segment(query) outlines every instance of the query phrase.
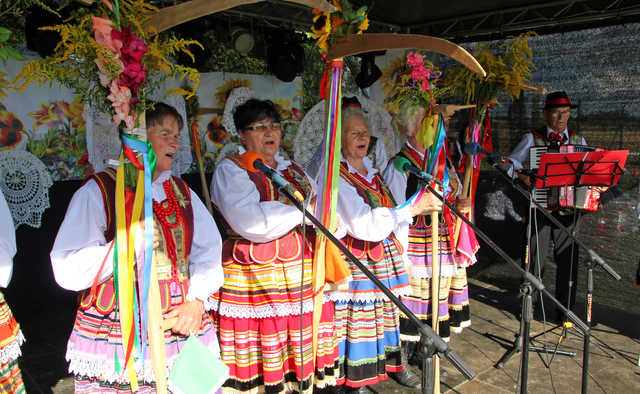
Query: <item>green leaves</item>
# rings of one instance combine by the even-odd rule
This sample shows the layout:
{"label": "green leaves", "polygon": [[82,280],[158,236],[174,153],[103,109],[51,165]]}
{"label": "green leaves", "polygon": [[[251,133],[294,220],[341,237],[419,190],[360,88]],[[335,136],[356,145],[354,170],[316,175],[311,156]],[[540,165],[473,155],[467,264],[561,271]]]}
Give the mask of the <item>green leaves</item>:
{"label": "green leaves", "polygon": [[17,60],[24,60],[25,58],[24,56],[12,47],[5,44],[10,37],[12,33],[11,31],[3,27],[0,27],[0,57],[5,60],[6,60],[10,57]]}

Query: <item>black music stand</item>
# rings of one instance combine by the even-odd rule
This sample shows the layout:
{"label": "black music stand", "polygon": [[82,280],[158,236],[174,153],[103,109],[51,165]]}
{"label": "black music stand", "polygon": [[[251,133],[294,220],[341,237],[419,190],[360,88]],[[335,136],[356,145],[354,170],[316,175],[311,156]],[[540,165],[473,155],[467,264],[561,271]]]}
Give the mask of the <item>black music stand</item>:
{"label": "black music stand", "polygon": [[[591,152],[556,153],[542,153],[540,160],[540,164],[536,180],[536,188],[542,188],[560,186],[573,186],[572,196],[566,196],[572,198],[574,225],[574,236],[577,219],[577,209],[576,204],[577,188],[581,186],[599,186],[610,187],[616,185],[623,171],[629,151],[593,151]],[[593,284],[593,261],[587,261],[588,284],[585,303],[586,323],[591,330],[592,320]],[[590,330],[584,336],[582,376],[582,393],[586,393],[588,384],[587,377],[590,352],[589,348],[591,335]],[[570,269],[568,303],[567,308],[568,310],[571,297],[571,288],[575,280]],[[566,336],[567,329],[573,326],[569,323],[564,323],[560,341]],[[563,354],[567,353],[558,351],[556,346],[555,354]],[[571,260],[570,264],[578,263]]]}

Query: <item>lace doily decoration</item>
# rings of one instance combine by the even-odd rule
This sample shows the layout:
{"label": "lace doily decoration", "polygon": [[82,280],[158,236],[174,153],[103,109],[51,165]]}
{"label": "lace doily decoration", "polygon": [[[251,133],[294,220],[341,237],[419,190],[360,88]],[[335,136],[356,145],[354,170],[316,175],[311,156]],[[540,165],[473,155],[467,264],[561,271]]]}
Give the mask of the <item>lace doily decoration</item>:
{"label": "lace doily decoration", "polygon": [[[107,160],[118,160],[121,150],[121,142],[118,137],[118,131],[116,126],[112,121],[110,115],[99,112],[97,109],[85,105],[84,112],[84,117],[86,121],[86,133],[88,157],[89,162],[93,165],[95,172],[99,172],[108,167]],[[173,175],[178,176],[188,171],[191,165],[192,159],[189,134],[186,122],[186,112],[184,100],[181,96],[171,96],[162,98],[154,98],[174,107],[183,118],[184,124],[179,136],[179,147],[174,158],[172,170]],[[160,97],[164,95],[158,95]]]}
{"label": "lace doily decoration", "polygon": [[[324,123],[327,119],[324,110],[326,101],[322,100],[309,110],[303,119],[296,135],[294,146],[294,161],[300,165],[313,177],[317,176],[324,154]],[[377,143],[371,158],[374,164],[378,169],[382,170],[386,167],[388,158],[396,154],[401,149],[405,139],[394,132],[391,115],[379,104],[363,96],[357,96],[364,111],[371,135],[377,139]]]}
{"label": "lace doily decoration", "polygon": [[239,87],[235,88],[230,92],[226,102],[223,114],[222,126],[232,135],[238,135],[233,117],[233,112],[237,106],[243,103],[253,96],[253,93],[251,89],[247,87]]}
{"label": "lace doily decoration", "polygon": [[48,192],[53,183],[50,174],[42,161],[32,154],[23,150],[12,149],[0,152],[0,186],[11,211],[15,227],[24,224],[37,228],[41,226],[41,217],[43,213],[50,205]]}

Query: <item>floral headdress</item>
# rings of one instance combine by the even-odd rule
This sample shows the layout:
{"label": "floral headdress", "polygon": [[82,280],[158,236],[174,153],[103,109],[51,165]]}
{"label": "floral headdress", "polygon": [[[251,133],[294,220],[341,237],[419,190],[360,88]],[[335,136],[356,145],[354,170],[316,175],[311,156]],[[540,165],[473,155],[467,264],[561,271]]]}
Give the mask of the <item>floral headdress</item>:
{"label": "floral headdress", "polygon": [[346,0],[331,0],[331,4],[337,9],[332,12],[325,12],[315,9],[313,10],[314,16],[311,28],[313,38],[317,40],[317,44],[323,53],[328,52],[328,45],[335,37],[347,34],[360,34],[369,28],[369,21],[366,13],[367,7],[363,6],[356,10],[354,10],[350,3]]}
{"label": "floral headdress", "polygon": [[410,52],[405,56],[399,57],[392,61],[388,66],[384,68],[381,80],[386,97],[385,101],[387,110],[392,114],[396,114],[400,112],[400,108],[407,105],[422,106],[429,112],[435,104],[437,98],[447,94],[447,89],[438,88],[436,84],[442,73],[437,70],[431,62],[425,61],[422,55],[416,52]]}
{"label": "floral headdress", "polygon": [[174,89],[170,92],[182,94],[188,97],[194,94],[199,84],[199,74],[195,69],[174,63],[169,59],[181,50],[191,56],[188,47],[193,44],[200,45],[197,41],[172,38],[160,40],[156,28],[145,24],[158,9],[143,0],[103,0],[98,15],[88,15],[85,10],[75,13],[70,23],[43,28],[58,32],[62,39],[56,47],[53,55],[44,59],[29,62],[15,79],[22,82],[18,89],[22,91],[33,82],[40,84],[56,81],[80,94],[83,102],[113,115],[114,122],[130,130],[134,128],[137,114],[143,113],[148,107],[147,100],[164,80],[173,77],[186,78],[191,81],[192,90]]}

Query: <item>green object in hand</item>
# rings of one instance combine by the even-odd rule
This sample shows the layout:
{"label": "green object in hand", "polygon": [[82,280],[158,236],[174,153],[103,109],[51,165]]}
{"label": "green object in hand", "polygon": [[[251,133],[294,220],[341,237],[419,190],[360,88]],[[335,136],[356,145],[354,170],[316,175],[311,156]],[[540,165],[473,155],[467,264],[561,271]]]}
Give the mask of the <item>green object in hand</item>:
{"label": "green object in hand", "polygon": [[228,367],[205,346],[195,335],[191,335],[184,344],[173,365],[170,372],[168,386],[171,392],[175,394],[202,394],[213,393],[217,391],[227,379],[228,375]]}

